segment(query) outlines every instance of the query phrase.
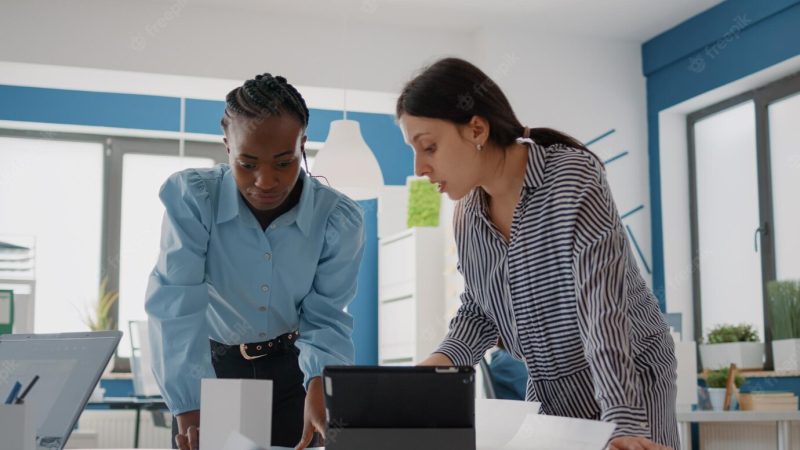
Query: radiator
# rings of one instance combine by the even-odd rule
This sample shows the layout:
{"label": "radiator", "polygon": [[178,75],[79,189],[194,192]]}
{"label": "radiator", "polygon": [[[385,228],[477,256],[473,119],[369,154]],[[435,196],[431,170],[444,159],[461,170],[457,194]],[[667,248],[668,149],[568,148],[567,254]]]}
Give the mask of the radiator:
{"label": "radiator", "polygon": [[[699,425],[699,449],[694,450],[770,450],[777,449],[777,423],[704,423]],[[791,425],[791,450],[800,450],[800,424],[796,422]]]}
{"label": "radiator", "polygon": [[[85,410],[79,420],[78,429],[83,432],[97,434],[97,448],[132,448],[134,440],[135,420],[135,411],[125,410]],[[171,448],[171,428],[156,427],[153,421],[152,413],[148,411],[142,411],[139,445],[140,448]],[[167,425],[171,424],[171,417],[167,412],[165,416]],[[70,442],[66,445],[70,448]]]}

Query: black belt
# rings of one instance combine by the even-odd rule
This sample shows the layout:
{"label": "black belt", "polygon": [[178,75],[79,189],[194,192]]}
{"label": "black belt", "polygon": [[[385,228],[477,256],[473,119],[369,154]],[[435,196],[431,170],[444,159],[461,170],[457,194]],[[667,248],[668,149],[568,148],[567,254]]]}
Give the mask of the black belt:
{"label": "black belt", "polygon": [[295,342],[299,336],[299,332],[296,331],[287,333],[267,341],[234,345],[223,344],[212,340],[211,345],[216,348],[211,350],[224,349],[225,353],[228,351],[237,351],[244,360],[253,360],[272,355],[279,354],[283,354],[294,347]]}

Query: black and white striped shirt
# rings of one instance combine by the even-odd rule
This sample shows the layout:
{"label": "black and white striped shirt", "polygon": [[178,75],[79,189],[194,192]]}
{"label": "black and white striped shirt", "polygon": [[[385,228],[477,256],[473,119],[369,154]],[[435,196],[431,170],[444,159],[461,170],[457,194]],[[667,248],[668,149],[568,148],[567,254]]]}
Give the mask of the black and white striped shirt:
{"label": "black and white striped shirt", "polygon": [[679,448],[675,415],[676,367],[673,342],[653,295],[646,286],[633,257],[601,163],[589,152],[560,145],[543,148],[529,139],[519,139],[529,145],[528,161],[520,200],[515,210],[508,243],[488,217],[486,193],[478,187],[456,205],[454,224],[460,270],[466,280],[462,303],[438,352],[447,355],[456,365],[475,365],[501,336],[510,353],[528,365],[527,400],[542,402],[541,413],[608,421],[616,424],[615,436],[645,436],[661,444]]}

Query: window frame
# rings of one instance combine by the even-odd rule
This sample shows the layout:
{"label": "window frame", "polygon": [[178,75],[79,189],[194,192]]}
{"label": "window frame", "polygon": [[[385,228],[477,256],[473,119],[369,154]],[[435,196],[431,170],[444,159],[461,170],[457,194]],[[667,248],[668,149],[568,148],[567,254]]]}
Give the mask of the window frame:
{"label": "window frame", "polygon": [[[81,133],[0,128],[0,136],[5,137],[61,141],[99,143],[103,145],[103,185],[98,187],[102,189],[102,218],[100,244],[101,267],[100,279],[108,276],[108,289],[118,291],[120,281],[122,190],[123,159],[126,154],[139,154],[173,156],[179,156],[179,140],[163,138],[129,137]],[[217,164],[227,162],[221,135],[219,142],[192,140],[184,140],[184,156],[210,158]],[[126,357],[119,357],[118,350],[115,354],[115,371],[130,372],[130,360]],[[127,324],[119,324],[119,309],[116,303],[109,312],[109,316],[113,318],[119,330],[126,332]]]}
{"label": "window frame", "polygon": [[689,195],[691,250],[693,265],[692,271],[694,327],[694,332],[697,340],[703,339],[702,319],[701,272],[697,199],[697,170],[695,160],[696,152],[694,127],[696,123],[708,117],[746,102],[753,101],[755,110],[756,146],[760,230],[758,243],[762,266],[762,282],[764,325],[764,339],[766,354],[765,369],[774,368],[771,345],[772,339],[770,328],[769,305],[767,293],[767,283],[776,279],[775,244],[772,231],[774,220],[774,210],[772,189],[771,152],[769,137],[769,113],[768,109],[771,104],[800,93],[800,72],[760,87],[729,98],[693,112],[686,116],[689,180]]}

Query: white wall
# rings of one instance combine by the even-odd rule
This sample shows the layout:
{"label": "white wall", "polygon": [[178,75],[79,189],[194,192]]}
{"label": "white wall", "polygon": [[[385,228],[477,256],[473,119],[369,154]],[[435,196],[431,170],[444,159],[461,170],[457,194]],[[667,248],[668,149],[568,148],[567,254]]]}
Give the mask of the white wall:
{"label": "white wall", "polygon": [[[553,127],[586,142],[614,128],[616,132],[590,148],[604,160],[627,150],[629,155],[607,165],[607,173],[620,214],[644,204],[645,208],[624,221],[633,231],[648,264],[652,268],[646,128],[645,81],[641,71],[640,45],[628,42],[539,34],[532,30],[489,27],[476,34],[476,63],[502,88],[523,123],[531,127]],[[450,226],[453,211],[452,203],[444,199],[442,223],[447,227],[445,243],[446,313],[452,316],[458,305],[458,294],[463,288],[463,280],[456,273],[452,231]],[[651,277],[637,255],[637,261],[646,281],[651,284]]]}
{"label": "white wall", "polygon": [[[542,34],[532,29],[491,27],[479,33],[476,40],[478,63],[503,89],[521,121],[529,127],[552,127],[586,142],[614,128],[617,132],[589,147],[604,160],[627,150],[628,155],[607,165],[607,173],[620,215],[643,204],[645,208],[624,221],[630,225],[648,263],[652,269],[650,229],[649,186],[647,163],[645,80],[642,74],[640,44],[622,41],[584,38],[565,35]],[[651,278],[637,257],[646,280],[650,282]]]}
{"label": "white wall", "polygon": [[662,187],[661,193],[663,217],[668,218],[663,227],[663,235],[665,267],[665,293],[668,304],[668,312],[682,313],[682,337],[686,340],[694,340],[693,283],[693,270],[699,263],[693,263],[691,251],[691,232],[690,225],[688,156],[686,115],[675,112],[662,112],[659,116],[659,140]]}
{"label": "white wall", "polygon": [[470,33],[366,24],[367,12],[357,9],[347,12],[352,18],[348,24],[346,46],[341,45],[346,22],[341,18],[334,17],[325,22],[301,16],[277,17],[265,11],[236,10],[234,5],[223,9],[186,0],[167,2],[108,0],[81,0],[59,1],[26,0],[22,1],[3,1],[0,9],[0,60],[227,79],[242,80],[267,71],[285,76],[293,84],[323,87],[342,87],[343,74],[349,87],[365,90],[397,92],[423,59],[447,55],[471,57],[474,45]]}

